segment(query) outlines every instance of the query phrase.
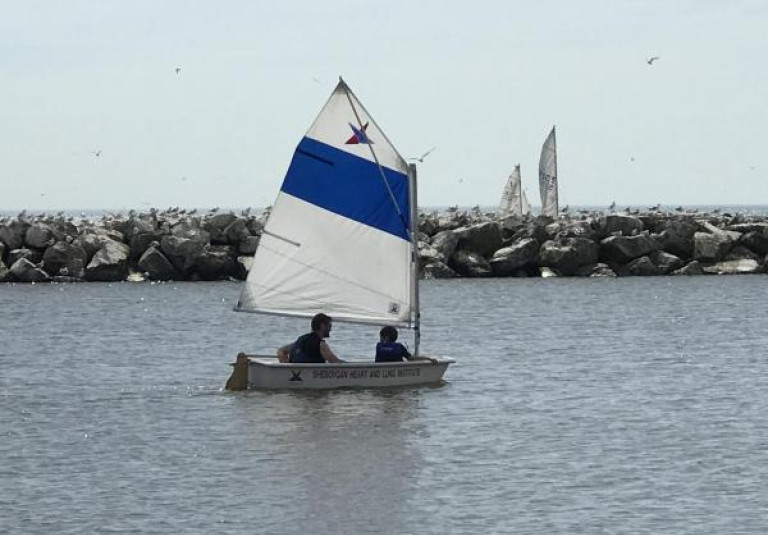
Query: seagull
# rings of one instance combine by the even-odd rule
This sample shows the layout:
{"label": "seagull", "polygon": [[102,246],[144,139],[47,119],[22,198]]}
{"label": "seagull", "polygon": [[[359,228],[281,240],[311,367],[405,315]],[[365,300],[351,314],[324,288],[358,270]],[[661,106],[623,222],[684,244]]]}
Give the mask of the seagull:
{"label": "seagull", "polygon": [[609,211],[613,212],[615,210],[616,206],[616,202],[614,200],[609,207]]}
{"label": "seagull", "polygon": [[565,207],[560,210],[563,213],[567,213],[569,211],[569,207],[567,204]]}
{"label": "seagull", "polygon": [[414,161],[418,161],[423,164],[424,159],[437,148],[433,147],[419,157],[413,157],[409,158],[409,160]]}
{"label": "seagull", "polygon": [[654,62],[660,59],[660,57],[658,56],[652,56],[647,59],[646,62],[649,65],[653,65]]}
{"label": "seagull", "polygon": [[320,79],[316,77],[312,77],[312,79],[315,83],[320,84],[321,82],[321,80]]}
{"label": "seagull", "polygon": [[633,162],[635,161],[635,158],[634,157],[630,157],[630,161]]}
{"label": "seagull", "polygon": [[100,148],[99,150],[93,151],[92,150],[92,154],[97,157],[100,157],[102,153],[102,151]]}
{"label": "seagull", "polygon": [[176,67],[175,69],[175,73],[178,75],[180,73],[181,69],[180,67]]}
{"label": "seagull", "polygon": [[678,212],[683,212],[684,210],[685,209],[681,206],[679,206],[675,208],[675,211]]}

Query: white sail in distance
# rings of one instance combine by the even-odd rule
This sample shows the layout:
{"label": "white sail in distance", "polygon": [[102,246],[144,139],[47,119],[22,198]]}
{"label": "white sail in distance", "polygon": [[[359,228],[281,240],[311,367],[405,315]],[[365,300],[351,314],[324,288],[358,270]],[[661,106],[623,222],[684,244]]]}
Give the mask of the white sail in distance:
{"label": "white sail in distance", "polygon": [[505,186],[501,199],[498,212],[500,217],[515,216],[522,216],[523,212],[521,182],[520,165],[518,164],[510,175]]}
{"label": "white sail in distance", "polygon": [[523,216],[527,216],[531,215],[532,211],[531,207],[528,201],[527,196],[524,190],[523,190],[521,194],[521,207],[522,214]]}
{"label": "white sail in distance", "polygon": [[384,325],[412,326],[416,315],[412,290],[411,185],[406,163],[347,85],[341,80],[315,121],[298,145],[263,233],[236,310],[310,318],[321,311],[336,320]]}
{"label": "white sail in distance", "polygon": [[554,125],[551,131],[543,144],[539,164],[539,183],[542,209],[541,211],[542,215],[557,217],[558,213],[558,190],[557,167],[556,138],[556,133]]}

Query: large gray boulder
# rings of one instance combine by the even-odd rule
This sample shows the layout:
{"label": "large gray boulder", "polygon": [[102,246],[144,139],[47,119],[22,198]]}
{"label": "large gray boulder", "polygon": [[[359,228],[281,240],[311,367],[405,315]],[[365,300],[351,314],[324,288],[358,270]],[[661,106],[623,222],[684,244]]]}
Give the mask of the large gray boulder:
{"label": "large gray boulder", "polygon": [[8,249],[18,249],[23,247],[26,228],[26,224],[19,221],[11,221],[5,224],[0,224],[0,240],[6,245]]}
{"label": "large gray boulder", "polygon": [[188,275],[191,271],[197,258],[204,251],[204,246],[200,241],[186,238],[182,238],[175,236],[164,236],[161,241],[160,246],[161,251],[179,272],[184,276]]}
{"label": "large gray boulder", "polygon": [[613,264],[625,264],[637,258],[647,255],[653,251],[658,249],[659,245],[657,241],[647,234],[639,234],[632,236],[623,236],[619,235],[609,236],[600,242],[599,252],[601,260]]}
{"label": "large gray boulder", "polygon": [[199,242],[204,246],[211,243],[212,237],[208,231],[192,225],[185,221],[183,221],[171,227],[170,234],[176,237],[194,240]]}
{"label": "large gray boulder", "polygon": [[489,277],[493,274],[489,262],[480,254],[474,251],[466,250],[457,250],[451,258],[448,265],[460,275],[464,277]]}
{"label": "large gray boulder", "polygon": [[740,244],[761,256],[768,254],[768,231],[756,231],[749,231],[743,234],[738,243]]}
{"label": "large gray boulder", "polygon": [[6,282],[10,280],[11,278],[10,270],[8,268],[1,259],[0,262],[0,283]]}
{"label": "large gray boulder", "polygon": [[618,232],[625,236],[630,236],[644,230],[644,223],[638,218],[630,215],[618,214],[612,214],[605,216],[601,229],[604,236]]}
{"label": "large gray boulder", "polygon": [[230,225],[238,218],[234,214],[228,213],[220,213],[222,214],[217,214],[207,220],[203,225],[204,230],[208,232],[210,236],[210,244],[225,245],[229,242],[224,230]]}
{"label": "large gray boulder", "polygon": [[697,260],[693,260],[681,268],[673,271],[671,275],[682,275],[686,276],[699,275],[703,275],[702,264]]}
{"label": "large gray boulder", "polygon": [[659,250],[650,253],[648,257],[656,267],[660,274],[667,274],[681,267],[684,263],[682,259],[675,255]]}
{"label": "large gray boulder", "polygon": [[114,240],[108,240],[103,245],[94,255],[86,267],[85,274],[86,280],[93,281],[121,281],[125,279],[128,273],[130,249],[128,245]]}
{"label": "large gray boulder", "polygon": [[57,276],[59,275],[80,278],[84,278],[84,269],[88,262],[88,257],[86,251],[81,247],[71,243],[60,241],[46,249],[42,261],[42,267],[50,276]]}
{"label": "large gray boulder", "polygon": [[130,259],[134,261],[142,256],[154,242],[158,243],[162,240],[163,232],[156,230],[150,231],[143,231],[135,233],[132,237],[130,243]]}
{"label": "large gray boulder", "polygon": [[203,280],[216,280],[225,279],[229,277],[234,277],[236,273],[235,259],[232,248],[228,246],[210,246],[201,252],[196,259],[193,268],[195,273]]}
{"label": "large gray boulder", "polygon": [[243,218],[236,218],[233,222],[228,225],[223,232],[226,239],[229,244],[237,246],[241,242],[248,238],[250,234],[248,228],[247,221]]}
{"label": "large gray boulder", "polygon": [[243,255],[254,255],[258,247],[260,240],[260,236],[249,235],[243,240],[239,242],[238,247],[238,252]]}
{"label": "large gray boulder", "polygon": [[24,258],[34,264],[38,264],[42,261],[43,255],[42,251],[25,248],[15,249],[8,252],[8,256],[7,261],[9,265],[13,265],[17,261],[22,258]]}
{"label": "large gray boulder", "polygon": [[435,234],[432,238],[431,242],[431,246],[440,253],[442,262],[446,262],[453,256],[458,244],[458,238],[454,232],[450,230],[445,230]]}
{"label": "large gray boulder", "polygon": [[625,276],[652,276],[661,274],[661,272],[648,256],[643,256],[633,260],[620,269],[620,275]]}
{"label": "large gray boulder", "polygon": [[731,247],[732,240],[726,233],[718,233],[714,234],[706,232],[696,232],[694,235],[694,259],[704,262],[717,262],[725,258]]}
{"label": "large gray boulder", "polygon": [[46,282],[51,279],[47,273],[25,258],[20,258],[10,266],[10,275],[12,279],[21,282],[33,283],[34,282]]}
{"label": "large gray boulder", "polygon": [[116,231],[106,231],[101,230],[93,232],[91,231],[85,232],[72,242],[86,251],[88,262],[89,262],[95,253],[103,247],[108,241],[122,241],[114,239],[117,238]]}
{"label": "large gray boulder", "polygon": [[588,276],[592,278],[601,278],[606,277],[608,278],[613,277],[617,277],[617,274],[606,264],[602,263],[598,263]]}
{"label": "large gray boulder", "polygon": [[748,248],[741,245],[736,245],[738,246],[733,247],[725,257],[725,260],[733,260],[750,259],[758,261],[762,261],[762,255],[759,255]]}
{"label": "large gray boulder", "polygon": [[175,280],[180,280],[181,276],[171,263],[162,253],[157,246],[152,245],[143,253],[138,261],[138,266],[145,272],[151,280],[158,280],[162,281]]}
{"label": "large gray boulder", "polygon": [[501,229],[498,223],[490,221],[470,226],[460,228],[454,231],[455,234],[458,239],[458,248],[464,250],[473,251],[484,257],[489,257],[497,250],[502,247],[503,242],[502,238]]}
{"label": "large gray boulder", "polygon": [[661,248],[665,251],[681,258],[686,259],[692,258],[694,250],[694,235],[696,231],[696,225],[687,221],[669,221],[660,235],[661,244]]}
{"label": "large gray boulder", "polygon": [[419,259],[419,263],[423,265],[436,262],[443,262],[445,259],[438,250],[433,247],[427,242],[420,241],[418,244]]}
{"label": "large gray boulder", "polygon": [[525,265],[535,262],[538,256],[539,244],[535,239],[524,239],[520,241],[496,251],[490,261],[491,267],[495,276],[503,277],[512,275]]}
{"label": "large gray boulder", "polygon": [[53,229],[48,225],[40,223],[36,223],[29,226],[26,231],[24,241],[27,246],[36,249],[44,249],[55,243],[55,238]]}
{"label": "large gray boulder", "polygon": [[567,238],[561,241],[549,240],[543,243],[539,251],[539,265],[551,268],[562,275],[575,275],[580,267],[589,264],[596,264],[598,257],[598,246],[593,241],[582,238]]}
{"label": "large gray boulder", "polygon": [[0,261],[4,261],[5,257],[6,249],[7,251],[7,246],[2,242],[0,242]]}
{"label": "large gray boulder", "polygon": [[458,274],[446,264],[442,262],[435,262],[423,266],[422,270],[423,278],[426,279],[442,279],[458,277]]}
{"label": "large gray boulder", "polygon": [[760,272],[760,265],[758,261],[753,259],[740,259],[738,260],[730,260],[718,262],[714,264],[702,267],[703,272],[706,274],[743,274],[756,273]]}

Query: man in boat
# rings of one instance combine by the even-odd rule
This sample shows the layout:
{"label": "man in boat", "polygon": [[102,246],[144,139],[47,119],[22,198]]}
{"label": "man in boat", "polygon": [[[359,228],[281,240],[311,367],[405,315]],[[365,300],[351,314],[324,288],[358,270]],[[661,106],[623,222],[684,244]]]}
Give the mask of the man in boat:
{"label": "man in boat", "polygon": [[336,356],[325,341],[330,335],[332,324],[332,318],[320,312],[311,319],[311,332],[301,336],[293,343],[284,346],[278,349],[277,355],[280,362],[303,363],[334,363],[345,362]]}
{"label": "man in boat", "polygon": [[428,360],[434,364],[438,363],[437,359],[429,357],[418,357],[411,355],[405,346],[397,341],[398,335],[397,329],[391,326],[385,326],[380,331],[380,342],[377,343],[376,350],[375,362],[401,362],[405,360],[414,361],[418,360],[421,361]]}

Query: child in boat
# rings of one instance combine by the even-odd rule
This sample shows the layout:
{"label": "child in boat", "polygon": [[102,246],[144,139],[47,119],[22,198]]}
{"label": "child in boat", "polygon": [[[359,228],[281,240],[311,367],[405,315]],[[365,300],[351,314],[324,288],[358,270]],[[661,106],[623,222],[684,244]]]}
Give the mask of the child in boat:
{"label": "child in boat", "polygon": [[397,342],[398,333],[396,328],[389,326],[381,328],[380,335],[380,342],[377,343],[375,361],[378,362],[400,362],[406,359],[410,360],[412,357],[403,344]]}

